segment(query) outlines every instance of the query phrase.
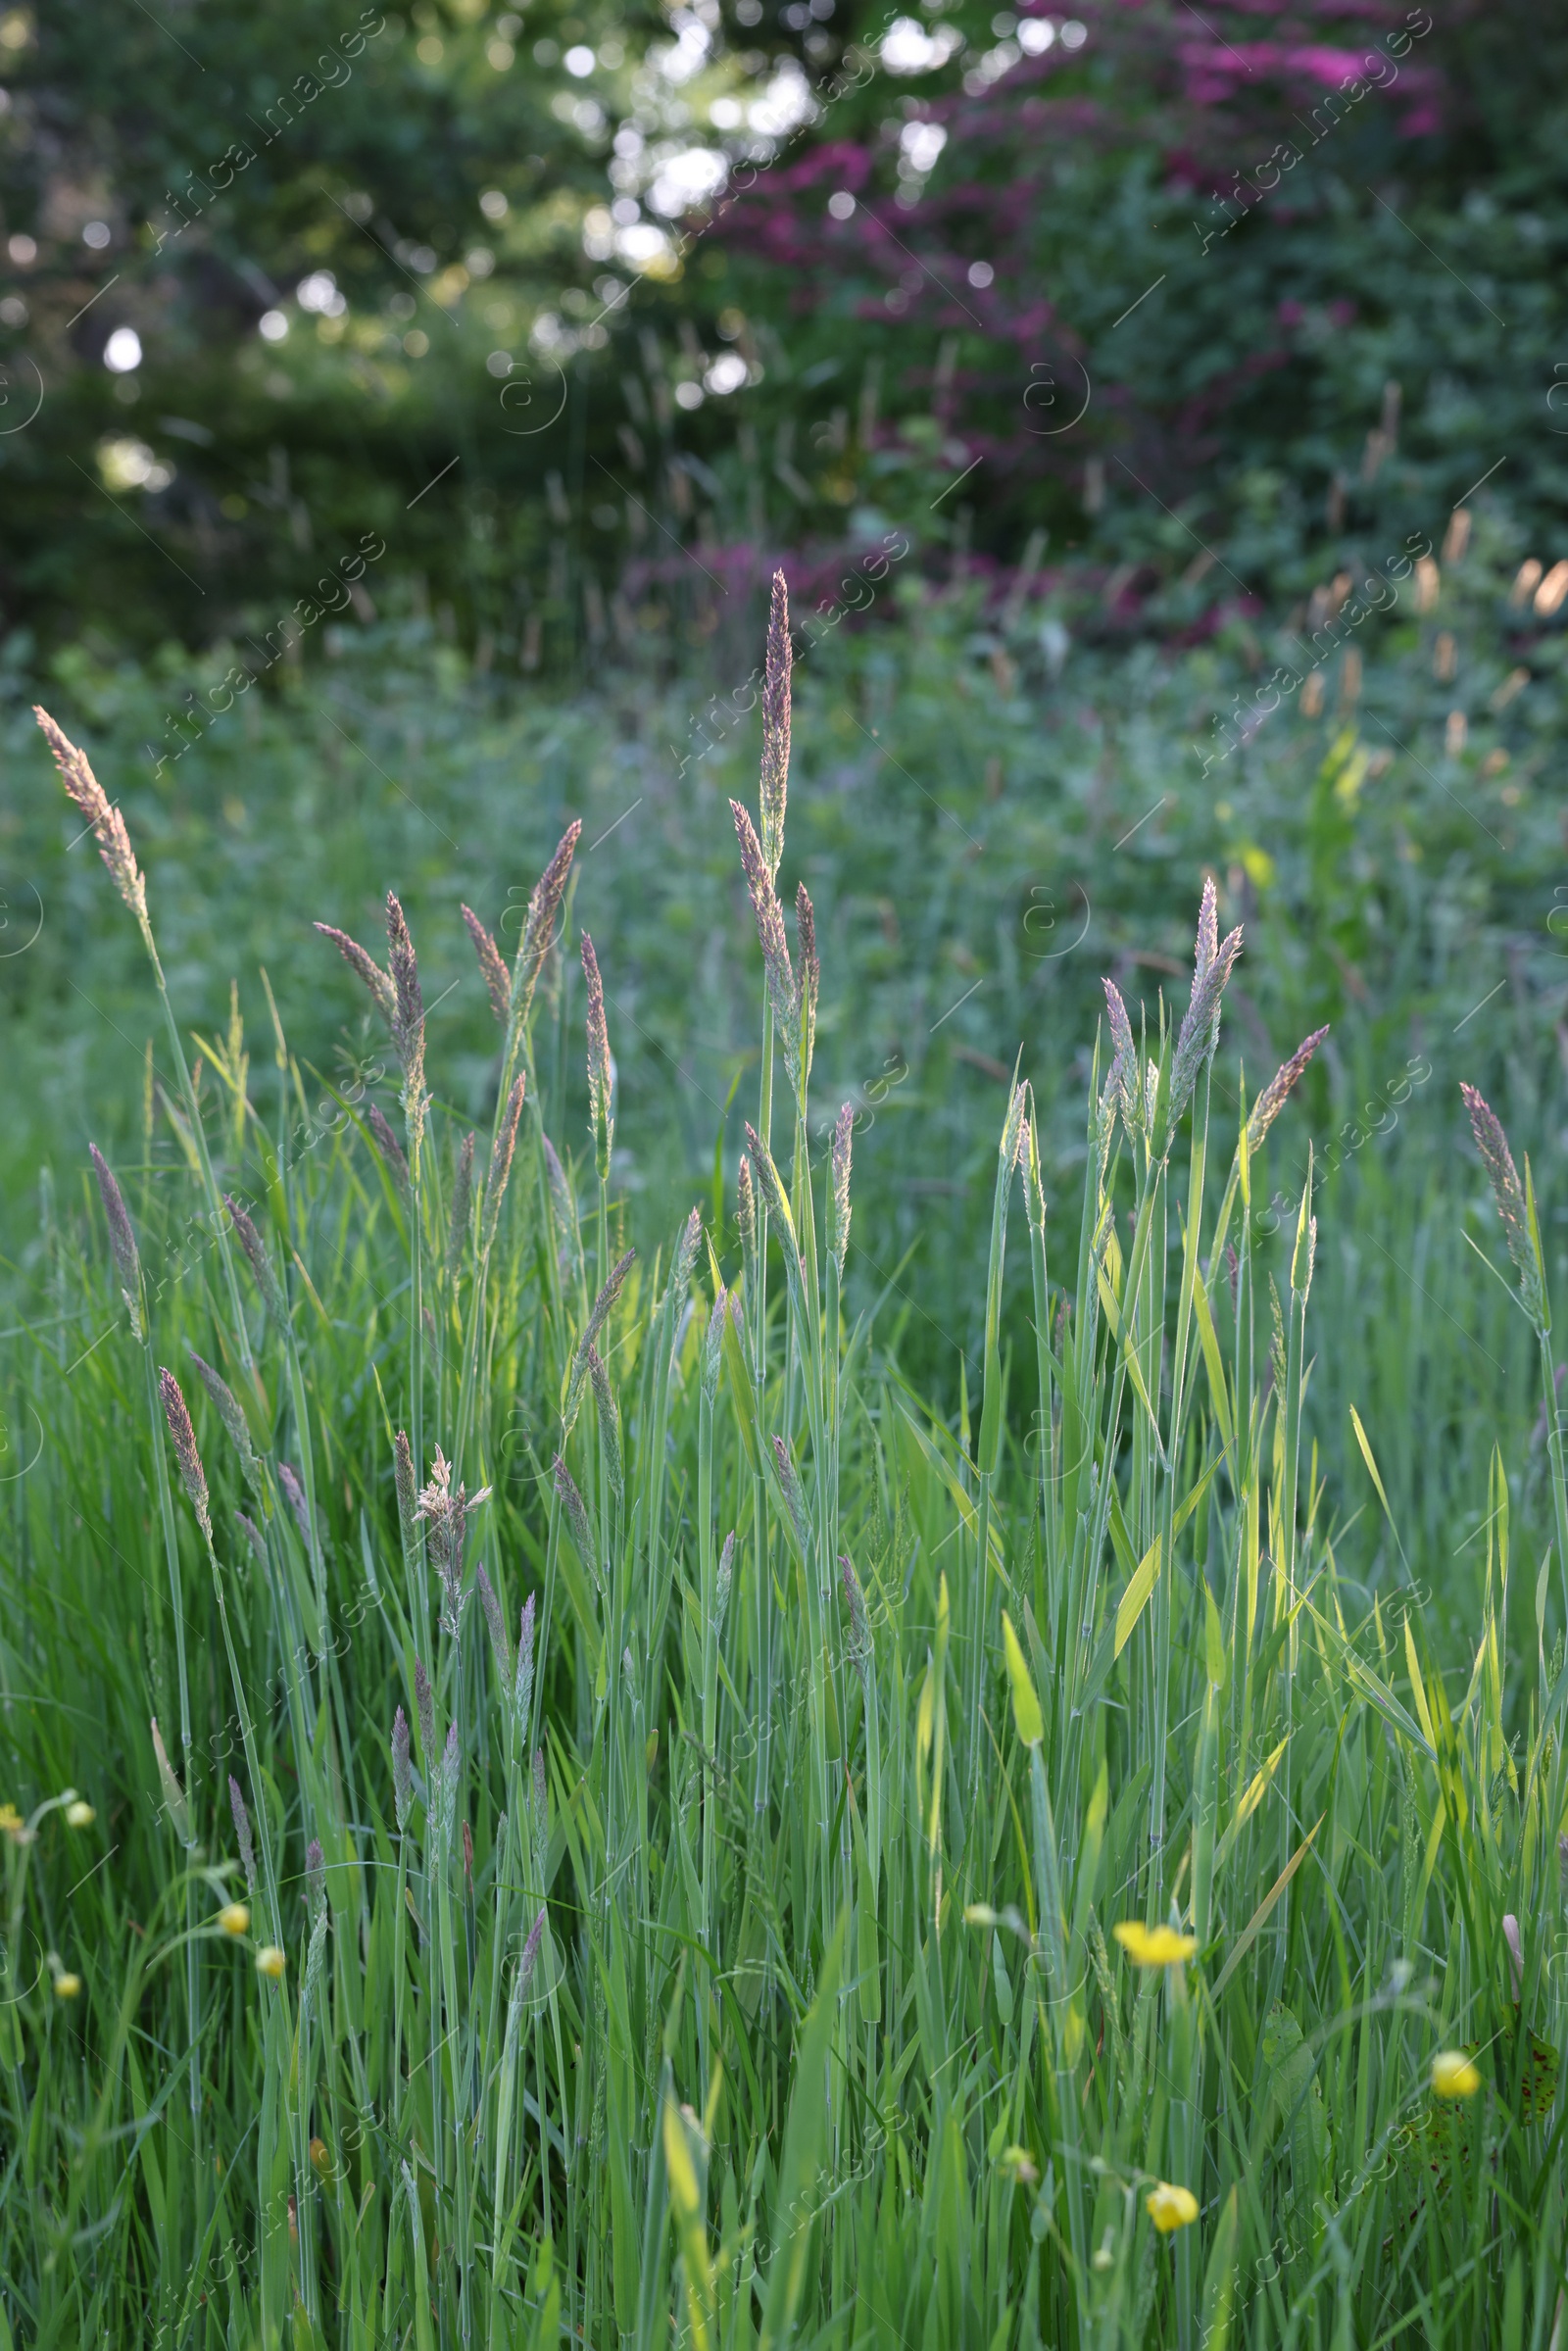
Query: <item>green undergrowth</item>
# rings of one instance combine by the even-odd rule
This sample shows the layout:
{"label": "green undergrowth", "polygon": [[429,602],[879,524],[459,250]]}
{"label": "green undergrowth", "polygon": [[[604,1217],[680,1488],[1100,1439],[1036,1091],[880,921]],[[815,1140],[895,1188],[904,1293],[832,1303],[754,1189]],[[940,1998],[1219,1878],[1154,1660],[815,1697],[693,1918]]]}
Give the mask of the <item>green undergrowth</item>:
{"label": "green undergrowth", "polygon": [[[1531,1453],[1528,1399],[1555,1396],[1544,1210],[1484,1101],[1472,1103],[1475,1271],[1516,1420],[1505,1450],[1476,1439],[1497,1405],[1466,1344],[1427,1326],[1452,1187],[1428,1194],[1374,1413],[1360,1395],[1367,1230],[1337,1222],[1348,1187],[1286,1123],[1320,1064],[1253,1059],[1235,1102],[1237,942],[1194,885],[1166,1004],[1108,993],[1067,1140],[1063,1040],[1047,1028],[971,1117],[987,1235],[964,1305],[979,1336],[951,1410],[932,1403],[901,1351],[906,1291],[851,1269],[898,1257],[831,1047],[859,1023],[826,915],[783,921],[787,685],[775,634],[759,822],[714,816],[702,855],[749,889],[767,976],[745,955],[741,1157],[709,1161],[664,1222],[614,1181],[638,1126],[612,944],[631,878],[565,838],[516,932],[479,947],[497,1023],[466,1096],[434,1006],[459,927],[387,902],[387,955],[312,936],[311,988],[364,987],[383,1088],[304,1067],[286,1015],[211,1017],[190,1048],[158,951],[164,891],[67,744],[95,926],[139,948],[163,1088],[141,1145],[54,1198],[4,1393],[19,1470],[0,1491],[0,1757],[6,1907],[0,2008],[0,2328],[18,2344],[777,2345],[1547,2345],[1563,2286],[1564,1478],[1556,1411]],[[1471,1544],[1432,1608],[1408,1563],[1433,1475]],[[296,911],[373,937],[329,871],[298,858]],[[1357,1482],[1328,1473],[1310,1420],[1327,1395]],[[116,1107],[132,1139],[140,1053],[127,1052]],[[797,773],[791,837],[813,822]]]}

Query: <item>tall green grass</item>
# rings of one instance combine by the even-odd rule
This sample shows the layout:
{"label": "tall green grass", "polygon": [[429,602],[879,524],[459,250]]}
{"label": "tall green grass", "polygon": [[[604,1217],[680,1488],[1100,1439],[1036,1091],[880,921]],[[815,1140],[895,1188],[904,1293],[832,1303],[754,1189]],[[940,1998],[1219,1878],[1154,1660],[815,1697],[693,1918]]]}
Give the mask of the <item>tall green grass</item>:
{"label": "tall green grass", "polygon": [[[1189,1005],[1133,1019],[1108,986],[1109,1053],[1090,1072],[1079,1199],[1049,1199],[1030,1070],[1014,1073],[998,1125],[978,1380],[945,1417],[903,1375],[881,1298],[847,1312],[855,1118],[811,1095],[819,970],[810,899],[780,908],[790,719],[783,598],[770,628],[760,822],[735,814],[761,949],[760,1089],[720,1203],[637,1257],[624,1249],[614,1052],[569,833],[534,894],[514,959],[470,923],[501,1039],[489,1137],[466,1135],[427,1060],[416,946],[392,897],[385,963],[343,936],[400,1072],[401,1136],[357,1083],[312,1102],[282,1027],[202,1040],[196,1077],[171,1018],[168,1109],[185,1180],[157,1182],[151,1149],[54,1207],[35,1320],[9,1362],[0,1677],[6,1910],[0,2003],[0,2343],[238,2345],[1180,2345],[1554,2344],[1564,2275],[1561,2158],[1564,1492],[1546,1279],[1533,1194],[1482,1103],[1472,1109],[1543,1371],[1550,1551],[1512,1561],[1510,1464],[1470,1498],[1485,1544],[1481,1610],[1459,1663],[1430,1636],[1391,1511],[1389,1572],[1374,1592],[1340,1572],[1340,1522],[1303,1416],[1336,1336],[1315,1307],[1317,1176],[1272,1211],[1260,1158],[1297,1066],[1222,1109],[1214,1060],[1238,950],[1203,893]],[[587,974],[589,1125],[549,1136],[552,973],[575,952]],[[78,753],[55,748],[160,976],[131,846]],[[1383,1428],[1354,1422],[1365,1489],[1384,1507]],[[251,1047],[277,1062],[276,1118],[251,1105]],[[1005,1314],[1009,1262],[1026,1289],[1026,1347]]]}

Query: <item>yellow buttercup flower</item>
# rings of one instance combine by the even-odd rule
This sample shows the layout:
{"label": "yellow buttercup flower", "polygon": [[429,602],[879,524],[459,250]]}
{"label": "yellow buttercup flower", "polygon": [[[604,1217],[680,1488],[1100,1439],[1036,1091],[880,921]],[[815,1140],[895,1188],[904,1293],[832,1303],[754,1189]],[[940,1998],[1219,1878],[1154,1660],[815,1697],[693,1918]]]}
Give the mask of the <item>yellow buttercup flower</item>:
{"label": "yellow buttercup flower", "polygon": [[81,1988],[81,1979],[74,1973],[63,1972],[54,1978],[54,1990],[57,1997],[63,1999],[73,1999],[79,1995]]}
{"label": "yellow buttercup flower", "polygon": [[1475,2065],[1462,2050],[1448,2050],[1436,2054],[1432,2067],[1432,2085],[1435,2095],[1446,2098],[1469,2098],[1481,2088],[1481,2076]]}
{"label": "yellow buttercup flower", "polygon": [[1198,2220],[1200,2207],[1196,2198],[1186,2186],[1159,2181],[1146,2198],[1146,2207],[1157,2230],[1165,2235]]}
{"label": "yellow buttercup flower", "polygon": [[240,1900],[224,1905],[218,1914],[218,1923],[224,1933],[236,1937],[247,1934],[251,1921],[251,1913],[248,1905]]}
{"label": "yellow buttercup flower", "polygon": [[1134,1964],[1146,1968],[1172,1966],[1191,1958],[1197,1950],[1196,1936],[1180,1934],[1163,1924],[1152,1930],[1136,1921],[1118,1923],[1113,1930],[1114,1936]]}
{"label": "yellow buttercup flower", "polygon": [[13,1803],[0,1803],[0,1833],[15,1836],[23,1829],[23,1818]]}
{"label": "yellow buttercup flower", "polygon": [[65,1806],[65,1818],[68,1825],[75,1830],[89,1827],[96,1817],[94,1807],[83,1799],[76,1799]]}
{"label": "yellow buttercup flower", "polygon": [[277,1946],[266,1945],[257,1950],[255,1963],[259,1973],[274,1981],[279,1981],[283,1977],[287,1964],[285,1952]]}

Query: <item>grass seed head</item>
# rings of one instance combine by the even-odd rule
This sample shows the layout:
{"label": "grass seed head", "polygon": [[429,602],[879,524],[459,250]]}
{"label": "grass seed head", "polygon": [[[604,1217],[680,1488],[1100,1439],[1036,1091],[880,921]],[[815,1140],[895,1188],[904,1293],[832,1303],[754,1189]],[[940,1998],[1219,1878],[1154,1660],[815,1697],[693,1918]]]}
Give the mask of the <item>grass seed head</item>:
{"label": "grass seed head", "polygon": [[802,1001],[789,953],[781,909],[768,862],[746,810],[737,801],[730,802],[742,857],[743,870],[752,902],[760,944],[769,1002],[791,1087],[799,1099],[801,1084]]}
{"label": "grass seed head", "polygon": [[160,1369],[160,1392],[181,1480],[207,1542],[211,1545],[213,1532],[207,1483],[184,1397],[174,1375],[165,1367]]}
{"label": "grass seed head", "polygon": [[254,1895],[256,1881],[256,1859],[249,1814],[238,1782],[231,1774],[228,1780],[229,1798],[240,1855],[249,1890]]}
{"label": "grass seed head", "polygon": [[850,1192],[855,1110],[850,1102],[842,1105],[835,1124],[831,1148],[831,1205],[829,1229],[829,1249],[837,1264],[841,1281],[844,1275],[852,1215]]}
{"label": "grass seed head", "polygon": [[531,1706],[534,1673],[534,1657],[536,1595],[531,1593],[521,1609],[515,1671],[514,1702],[519,1740],[524,1735]]}
{"label": "grass seed head", "polygon": [[326,1903],[326,1882],[323,1849],[318,1839],[313,1838],[308,1845],[306,1859],[306,1881],[308,1908],[313,1924],[320,1918]]}
{"label": "grass seed head", "polygon": [[475,1581],[496,1663],[498,1684],[505,1702],[510,1699],[513,1688],[514,1670],[506,1625],[501,1603],[482,1561],[476,1564]]}
{"label": "grass seed head", "polygon": [[473,910],[465,904],[460,907],[462,917],[473,943],[495,1019],[505,1028],[508,1022],[512,986],[512,980],[505,960],[495,941]]}
{"label": "grass seed head", "polygon": [[762,853],[770,879],[775,879],[783,853],[791,736],[792,660],[787,583],[782,569],[775,571],[771,588],[762,700],[762,749],[760,785],[760,804],[762,831]]}
{"label": "grass seed head", "polygon": [[191,1360],[238,1453],[248,1483],[257,1487],[260,1479],[260,1466],[245,1417],[237,1398],[219,1373],[191,1348]]}
{"label": "grass seed head", "polygon": [[524,1095],[524,1078],[520,1073],[513,1084],[495,1135],[485,1187],[482,1232],[482,1249],[487,1256],[493,1245],[511,1170]]}
{"label": "grass seed head", "polygon": [[89,1150],[104,1208],[112,1251],[126,1301],[131,1313],[134,1335],[140,1337],[140,1276],[139,1255],[132,1226],[117,1180],[95,1145],[89,1144]]}
{"label": "grass seed head", "polygon": [[564,1459],[558,1452],[554,1462],[554,1478],[557,1494],[564,1510],[575,1544],[597,1592],[603,1596],[603,1587],[596,1548],[582,1497]]}
{"label": "grass seed head", "polygon": [[91,828],[104,862],[124,903],[146,929],[145,883],[131,849],[122,816],[109,801],[83,753],[72,744],[52,717],[36,705],[33,711],[55,759],[66,791]]}
{"label": "grass seed head", "polygon": [[296,1522],[307,1556],[311,1556],[313,1551],[313,1528],[309,1502],[299,1476],[289,1463],[281,1460],[278,1464],[278,1478]]}
{"label": "grass seed head", "polygon": [[1201,1064],[1218,1047],[1221,996],[1243,944],[1243,929],[1240,925],[1216,944],[1217,923],[1213,881],[1209,877],[1204,884],[1195,957],[1195,977],[1189,1004],[1179,1030],[1172,1066],[1168,1131],[1173,1131],[1190,1098]]}
{"label": "grass seed head", "polygon": [[1257,1150],[1317,1048],[1329,1032],[1329,1023],[1307,1036],[1276,1072],[1258,1096],[1248,1120],[1248,1145],[1250,1152]]}
{"label": "grass seed head", "polygon": [[468,1237],[471,1214],[475,1137],[471,1131],[464,1140],[459,1151],[453,1185],[445,1264],[448,1281],[454,1280],[461,1264],[464,1249]]}
{"label": "grass seed head", "polygon": [[519,949],[513,970],[510,1014],[511,1025],[515,1031],[527,1023],[540,971],[556,935],[556,929],[581,826],[575,819],[567,827],[530,897]]}
{"label": "grass seed head", "polygon": [[587,985],[587,1069],[592,1132],[600,1182],[608,1182],[612,1152],[613,1133],[613,1065],[609,1043],[602,979],[591,936],[585,930],[581,937],[581,957]]}
{"label": "grass seed head", "polygon": [[742,1156],[737,1181],[737,1225],[745,1263],[749,1270],[755,1256],[757,1240],[756,1200],[750,1162],[748,1156]]}
{"label": "grass seed head", "polygon": [[287,1309],[280,1287],[259,1231],[248,1214],[230,1195],[224,1195],[224,1200],[235,1235],[250,1265],[267,1308],[280,1324],[287,1322]]}
{"label": "grass seed head", "polygon": [[396,1708],[391,1737],[391,1755],[393,1779],[395,1817],[400,1834],[406,1829],[413,1803],[413,1771],[410,1747],[410,1729],[406,1714],[401,1704]]}
{"label": "grass seed head", "polygon": [[318,933],[334,942],[346,961],[366,985],[382,1015],[391,1023],[396,1011],[396,989],[392,979],[364,947],[346,933],[332,925],[317,922],[315,926]]}
{"label": "grass seed head", "polygon": [[379,1105],[372,1102],[367,1107],[366,1118],[379,1152],[389,1168],[401,1200],[407,1205],[411,1195],[411,1182],[409,1164],[401,1144]]}
{"label": "grass seed head", "polygon": [[1533,1321],[1541,1328],[1544,1319],[1545,1305],[1525,1194],[1502,1125],[1477,1089],[1461,1082],[1461,1088],[1478,1151],[1487,1170],[1510,1253],[1519,1276],[1522,1298]]}
{"label": "grass seed head", "polygon": [[721,1631],[727,1609],[732,1585],[734,1552],[736,1538],[735,1531],[731,1530],[726,1536],[718,1560],[715,1583],[715,1635]]}
{"label": "grass seed head", "polygon": [[421,1658],[416,1655],[415,1665],[415,1682],[416,1712],[419,1724],[421,1760],[427,1777],[434,1771],[437,1759],[433,1691]]}

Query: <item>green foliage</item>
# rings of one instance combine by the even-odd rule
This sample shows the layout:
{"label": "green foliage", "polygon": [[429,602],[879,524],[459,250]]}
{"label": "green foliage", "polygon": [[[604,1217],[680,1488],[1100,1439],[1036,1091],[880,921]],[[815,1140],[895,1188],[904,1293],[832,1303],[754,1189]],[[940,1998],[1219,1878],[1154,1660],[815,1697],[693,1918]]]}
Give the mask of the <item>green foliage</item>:
{"label": "green foliage", "polygon": [[[0,2220],[5,2325],[17,2341],[556,2343],[1096,2344],[1401,2340],[1455,2346],[1544,2339],[1563,2278],[1560,2134],[1551,2122],[1564,2036],[1560,1616],[1543,1572],[1532,1641],[1508,1602],[1513,1490],[1501,1455],[1468,1497],[1489,1535],[1461,1667],[1445,1673],[1416,1594],[1357,1581],[1306,1433],[1305,1398],[1343,1344],[1313,1280],[1343,1239],[1311,1168],[1271,1230],[1245,1126],[1233,1151],[1213,1045],[1237,994],[1205,901],[1193,1000],[1093,1074],[1075,1181],[1042,1147],[1034,1051],[975,1144],[1001,1133],[983,1297],[1000,1299],[1012,1225],[1030,1343],[1009,1353],[988,1313],[977,1401],[945,1415],[908,1379],[884,1299],[845,1308],[804,1063],[800,1107],[771,1092],[775,1009],[747,958],[767,1041],[746,1152],[754,1208],[703,1237],[697,1215],[623,1264],[624,1215],[548,1066],[556,1012],[516,992],[483,1110],[499,1138],[507,1071],[527,1076],[518,1145],[466,1154],[395,902],[385,980],[407,1161],[356,1084],[303,1125],[304,1073],[279,1026],[280,1095],[251,1099],[245,1019],[203,1043],[201,1092],[171,1009],[163,1048],[178,1175],[149,1149],[49,1225],[37,1313],[12,1344],[6,1417],[37,1449],[5,1490],[0,1584],[5,1896],[0,2098],[11,2154]],[[1433,2119],[1432,2057],[1470,2048],[1481,2081],[1458,2123]],[[582,856],[571,905],[600,923],[604,868]],[[95,870],[97,918],[134,928]],[[797,774],[791,833],[809,828],[813,790]],[[627,1032],[606,948],[612,1044]],[[1547,1516],[1568,1507],[1553,1445]]]}

